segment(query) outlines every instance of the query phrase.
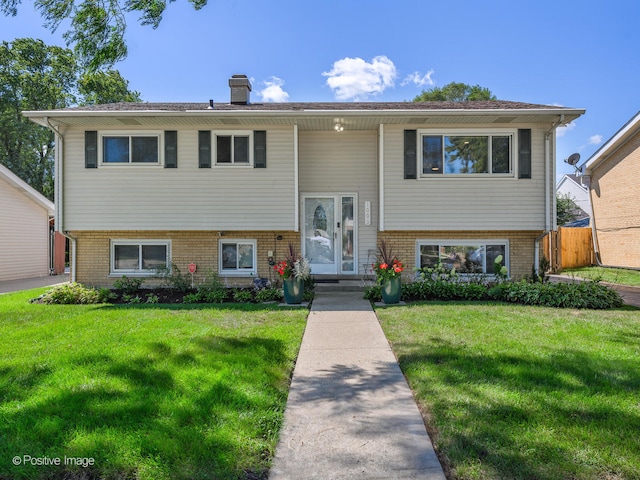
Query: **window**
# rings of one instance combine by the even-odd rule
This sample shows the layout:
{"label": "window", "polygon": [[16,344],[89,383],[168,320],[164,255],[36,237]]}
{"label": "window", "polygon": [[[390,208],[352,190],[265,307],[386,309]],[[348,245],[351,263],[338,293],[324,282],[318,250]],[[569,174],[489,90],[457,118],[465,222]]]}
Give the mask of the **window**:
{"label": "window", "polygon": [[256,246],[256,240],[228,240],[226,239],[219,242],[219,273],[226,275],[257,275]]}
{"label": "window", "polygon": [[160,133],[150,134],[145,133],[137,135],[117,134],[102,135],[102,164],[160,164],[159,148],[160,140]]}
{"label": "window", "polygon": [[155,274],[158,270],[170,268],[170,241],[162,240],[114,240],[111,244],[111,274],[146,274],[150,275]]}
{"label": "window", "polygon": [[247,131],[245,132],[221,132],[215,133],[215,153],[216,165],[241,165],[248,166],[252,164],[252,132]]}
{"label": "window", "polygon": [[422,131],[420,135],[420,146],[423,178],[434,175],[471,174],[512,174],[512,144],[513,132],[503,133],[480,134],[472,133],[468,134],[452,135]]}
{"label": "window", "polygon": [[478,241],[457,240],[419,240],[416,251],[417,256],[416,263],[420,268],[426,267],[431,268],[440,263],[447,269],[455,268],[456,272],[460,274],[494,274],[494,264],[498,256],[502,255],[502,265],[508,267],[508,242],[504,240]]}

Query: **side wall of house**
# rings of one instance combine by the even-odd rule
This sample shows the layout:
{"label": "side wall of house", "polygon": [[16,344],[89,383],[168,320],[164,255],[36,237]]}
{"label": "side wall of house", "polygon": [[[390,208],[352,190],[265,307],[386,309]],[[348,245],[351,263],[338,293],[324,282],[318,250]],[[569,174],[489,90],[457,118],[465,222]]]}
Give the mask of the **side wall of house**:
{"label": "side wall of house", "polygon": [[598,245],[601,261],[605,265],[640,268],[640,190],[637,183],[637,173],[640,169],[640,131],[639,131],[592,172],[590,192]]}
{"label": "side wall of house", "polygon": [[[238,286],[250,286],[254,278],[258,277],[276,280],[278,276],[268,262],[268,253],[272,252],[276,261],[283,259],[289,242],[297,246],[300,241],[299,233],[289,231],[226,231],[222,237],[216,232],[206,231],[165,231],[127,230],[125,231],[75,231],[71,233],[77,240],[77,281],[88,285],[104,287],[109,286],[123,275],[110,275],[110,246],[112,240],[162,240],[171,242],[171,262],[178,267],[182,274],[188,274],[188,264],[195,263],[197,268],[194,280],[196,284],[201,283],[210,272],[218,273],[219,263],[219,245],[221,240],[228,239],[256,240],[257,275],[253,277],[221,276],[221,280],[229,285]],[[160,284],[160,280],[144,276],[145,280],[144,286],[148,287]]]}
{"label": "side wall of house", "polygon": [[[530,179],[518,179],[517,128],[532,128],[525,125],[508,126],[513,132],[514,138],[512,147],[513,175],[505,176],[476,174],[464,175],[431,175],[427,178],[404,179],[404,129],[423,129],[425,125],[402,126],[384,125],[384,230],[449,230],[453,231],[476,230],[545,230],[545,132],[543,128],[532,129],[532,174]],[[451,127],[472,132],[485,125],[456,125]],[[549,188],[550,202],[553,188]]]}
{"label": "side wall of house", "polygon": [[49,274],[49,223],[47,210],[11,185],[0,179],[0,235],[0,281],[45,276]]}
{"label": "side wall of house", "polygon": [[[215,158],[211,168],[199,168],[198,130],[214,130],[209,126],[196,126],[188,129],[169,125],[156,132],[161,134],[166,130],[177,130],[178,168],[163,168],[163,165],[99,164],[97,168],[85,168],[84,130],[73,129],[64,133],[64,230],[178,230],[187,228],[191,230],[293,230],[295,221],[295,192],[293,128],[276,128],[267,130],[267,168],[256,168],[241,166],[215,166]],[[148,128],[122,127],[98,130],[98,132],[122,132],[129,134],[148,132]],[[251,131],[255,128],[242,126],[242,130]]]}

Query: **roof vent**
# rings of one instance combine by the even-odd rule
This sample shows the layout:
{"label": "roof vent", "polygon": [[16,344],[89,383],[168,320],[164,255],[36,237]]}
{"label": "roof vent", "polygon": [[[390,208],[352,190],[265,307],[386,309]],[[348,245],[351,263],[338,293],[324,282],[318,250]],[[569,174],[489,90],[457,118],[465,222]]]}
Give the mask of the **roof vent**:
{"label": "roof vent", "polygon": [[231,104],[244,105],[249,104],[250,94],[251,88],[251,84],[249,80],[246,75],[241,74],[239,75],[233,75],[231,79],[229,79],[229,85],[231,89]]}

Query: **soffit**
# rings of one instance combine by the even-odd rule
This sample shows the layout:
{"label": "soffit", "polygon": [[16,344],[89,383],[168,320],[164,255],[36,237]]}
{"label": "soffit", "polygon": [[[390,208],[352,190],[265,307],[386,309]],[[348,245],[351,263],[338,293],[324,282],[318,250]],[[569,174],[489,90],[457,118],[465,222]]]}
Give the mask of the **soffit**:
{"label": "soffit", "polygon": [[[346,130],[377,130],[380,124],[393,125],[431,126],[452,125],[492,125],[552,124],[558,121],[561,112],[510,112],[506,115],[502,113],[458,112],[447,114],[441,112],[437,114],[427,113],[420,115],[413,112],[409,115],[395,113],[366,115],[348,112],[331,112],[299,115],[293,114],[272,114],[250,115],[217,114],[187,113],[178,114],[127,112],[118,113],[82,115],[77,112],[72,115],[61,113],[47,117],[51,123],[63,126],[76,127],[138,127],[161,128],[168,126],[202,128],[236,128],[245,126],[282,127],[297,125],[300,131],[332,131],[338,121]],[[584,111],[572,111],[564,113],[564,121],[569,122],[580,116]],[[36,121],[35,115],[28,115]]]}

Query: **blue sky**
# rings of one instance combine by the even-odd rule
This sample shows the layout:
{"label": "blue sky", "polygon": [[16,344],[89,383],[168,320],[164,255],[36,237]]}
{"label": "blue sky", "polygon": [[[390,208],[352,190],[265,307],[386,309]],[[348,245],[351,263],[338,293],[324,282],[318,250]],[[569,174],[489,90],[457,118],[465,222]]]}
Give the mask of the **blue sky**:
{"label": "blue sky", "polygon": [[[169,4],[159,29],[139,26],[134,15],[128,17],[127,38],[129,57],[115,66],[146,101],[229,101],[228,77],[241,72],[253,79],[252,101],[410,101],[423,90],[455,81],[487,87],[500,99],[587,109],[586,114],[558,133],[557,176],[574,171],[562,161],[576,151],[583,162],[640,109],[640,3],[635,0],[583,1],[508,1],[340,0],[211,0],[202,10],[196,11],[184,0]],[[64,24],[56,34],[50,34],[28,0],[21,5],[18,17],[0,17],[0,39],[7,42],[20,37],[42,38],[48,44],[63,45]]]}

